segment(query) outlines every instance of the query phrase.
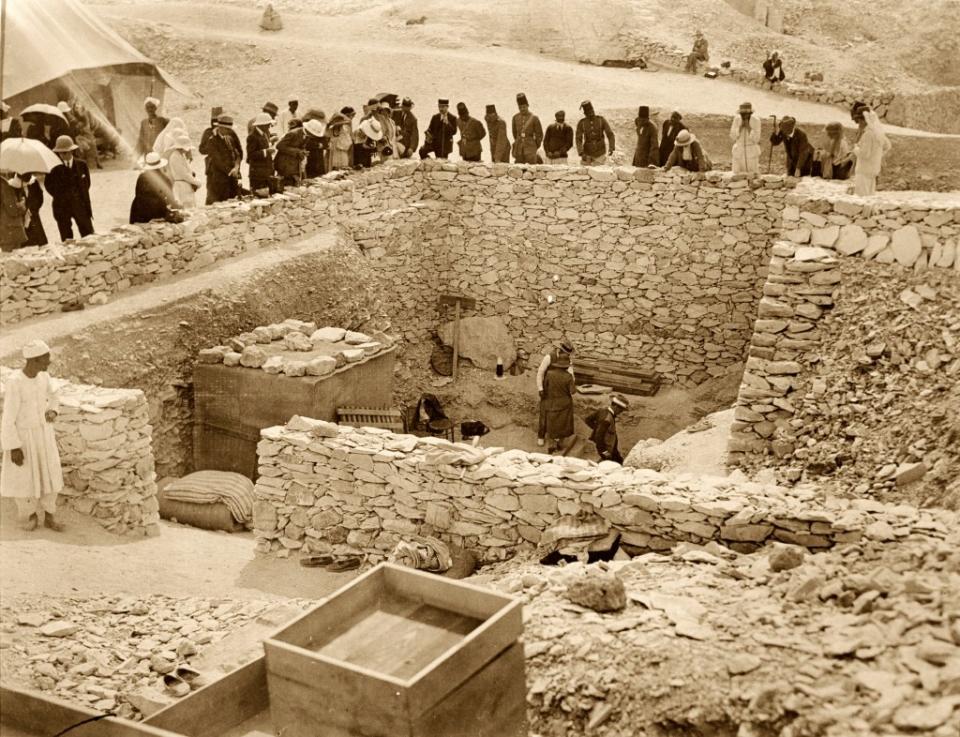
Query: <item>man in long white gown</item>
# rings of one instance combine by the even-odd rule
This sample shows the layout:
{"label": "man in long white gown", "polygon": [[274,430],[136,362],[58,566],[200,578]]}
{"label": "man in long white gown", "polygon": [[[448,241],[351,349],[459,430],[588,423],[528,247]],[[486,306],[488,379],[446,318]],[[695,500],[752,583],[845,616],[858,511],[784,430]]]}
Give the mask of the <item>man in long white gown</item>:
{"label": "man in long white gown", "polygon": [[63,525],[56,520],[57,497],[64,484],[59,453],[53,427],[58,412],[59,402],[47,370],[50,364],[50,349],[42,340],[34,340],[24,346],[25,367],[12,373],[5,386],[2,416],[0,420],[0,448],[4,451],[0,471],[0,496],[15,498],[23,528],[29,531],[36,529],[42,511],[44,526],[55,531],[63,531]]}
{"label": "man in long white gown", "polygon": [[760,118],[754,115],[751,103],[745,102],[739,106],[738,113],[732,120],[730,132],[730,138],[732,145],[732,170],[734,174],[748,174],[759,175],[759,169],[761,123]]}
{"label": "man in long white gown", "polygon": [[891,144],[884,131],[876,113],[863,103],[855,103],[851,115],[852,119],[858,124],[859,130],[853,153],[855,157],[853,194],[861,196],[869,196],[876,193],[876,183],[881,171],[883,157],[891,148]]}

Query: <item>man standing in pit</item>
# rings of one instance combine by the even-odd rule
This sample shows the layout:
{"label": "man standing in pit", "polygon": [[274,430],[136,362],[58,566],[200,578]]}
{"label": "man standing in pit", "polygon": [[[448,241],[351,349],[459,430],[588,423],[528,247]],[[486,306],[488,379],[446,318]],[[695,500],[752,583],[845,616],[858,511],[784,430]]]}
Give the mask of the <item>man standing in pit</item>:
{"label": "man standing in pit", "polygon": [[571,364],[571,357],[574,351],[574,346],[565,338],[554,350],[544,355],[537,371],[536,383],[540,400],[538,426],[538,436],[537,445],[542,447],[545,443],[546,429],[546,410],[543,401],[545,395],[544,388],[544,377],[552,362],[561,355],[565,356],[564,363],[570,375],[574,378],[574,370]]}
{"label": "man standing in pit", "polygon": [[611,397],[610,407],[597,410],[587,419],[587,423],[592,429],[591,439],[594,443],[601,460],[609,460],[623,464],[623,458],[619,450],[616,418],[630,406],[627,401],[622,395],[616,394]]}

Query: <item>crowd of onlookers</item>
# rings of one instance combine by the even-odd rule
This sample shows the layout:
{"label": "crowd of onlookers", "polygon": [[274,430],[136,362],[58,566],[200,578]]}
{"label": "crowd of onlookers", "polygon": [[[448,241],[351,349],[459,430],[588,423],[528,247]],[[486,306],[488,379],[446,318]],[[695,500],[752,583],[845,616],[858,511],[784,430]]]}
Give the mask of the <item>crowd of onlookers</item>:
{"label": "crowd of onlookers", "polygon": [[[574,148],[582,165],[604,165],[616,148],[616,135],[608,122],[588,100],[581,103],[582,116],[574,127],[567,123],[565,111],[556,111],[553,122],[544,127],[524,93],[517,94],[517,110],[508,123],[492,104],[486,106],[483,122],[472,116],[464,102],[457,103],[454,115],[448,99],[441,99],[422,136],[412,100],[388,94],[369,99],[359,112],[347,106],[328,117],[318,109],[301,110],[298,100],[291,96],[284,110],[270,102],[243,124],[216,107],[197,144],[181,118],[168,119],[159,114],[159,100],[147,98],[136,144],[140,172],[129,214],[131,224],[160,219],[177,222],[194,206],[202,182],[192,168],[197,154],[202,156],[207,205],[245,195],[265,196],[333,171],[368,168],[392,159],[449,159],[455,146],[461,160],[481,162],[485,138],[490,162],[534,164],[567,164]],[[40,181],[32,172],[7,172],[0,179],[3,196],[2,250],[47,243],[39,215],[44,188],[50,197],[61,240],[72,238],[74,223],[81,237],[93,232],[89,165],[97,165],[96,138],[89,136],[83,109],[61,103],[72,110],[72,126],[23,126],[15,119],[4,127],[3,136],[26,135],[43,141],[61,161]],[[825,126],[823,144],[816,148],[791,116],[775,121],[770,144],[785,146],[788,175],[846,179],[853,174],[855,194],[873,194],[883,155],[890,145],[874,112],[859,102],[850,113],[859,130],[853,146],[846,141],[839,121]],[[635,120],[636,144],[633,166],[706,172],[714,168],[706,149],[676,111],[658,128],[647,106],[639,106]],[[760,174],[761,119],[747,101],[738,110],[729,129],[733,173]],[[240,168],[246,159],[246,182]]]}

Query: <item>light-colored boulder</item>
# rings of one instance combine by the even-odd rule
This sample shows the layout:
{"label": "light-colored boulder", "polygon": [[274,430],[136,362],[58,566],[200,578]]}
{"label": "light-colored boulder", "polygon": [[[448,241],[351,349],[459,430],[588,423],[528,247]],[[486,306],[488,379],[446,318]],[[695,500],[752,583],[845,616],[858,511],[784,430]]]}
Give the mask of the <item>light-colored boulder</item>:
{"label": "light-colored boulder", "polygon": [[851,224],[842,227],[836,245],[837,251],[845,255],[852,255],[861,252],[867,247],[868,241],[867,235],[863,228],[859,225]]}
{"label": "light-colored boulder", "polygon": [[899,263],[905,266],[912,266],[916,262],[922,251],[922,243],[920,235],[916,227],[912,225],[908,225],[894,232],[892,239],[891,246],[895,260]]}
{"label": "light-colored boulder", "polygon": [[[511,366],[516,359],[516,347],[514,341],[502,319],[497,317],[472,316],[460,319],[459,354],[480,368],[488,370],[495,370],[498,357],[502,359],[504,368]],[[453,321],[440,326],[439,335],[445,345],[453,346]]]}
{"label": "light-colored boulder", "polygon": [[338,342],[344,339],[346,334],[346,330],[342,328],[328,326],[314,331],[310,336],[310,340],[315,343],[320,342]]}

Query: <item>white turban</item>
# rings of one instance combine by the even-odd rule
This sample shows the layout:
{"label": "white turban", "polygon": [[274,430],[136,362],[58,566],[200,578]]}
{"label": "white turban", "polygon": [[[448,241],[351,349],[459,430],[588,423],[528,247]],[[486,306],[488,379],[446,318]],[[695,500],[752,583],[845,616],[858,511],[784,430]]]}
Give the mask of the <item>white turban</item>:
{"label": "white turban", "polygon": [[43,341],[38,339],[29,342],[25,344],[22,350],[22,354],[25,359],[30,359],[42,356],[50,353],[50,347]]}
{"label": "white turban", "polygon": [[147,97],[144,101],[144,106],[152,103],[155,106],[159,108],[160,104],[159,98],[151,97]]}

